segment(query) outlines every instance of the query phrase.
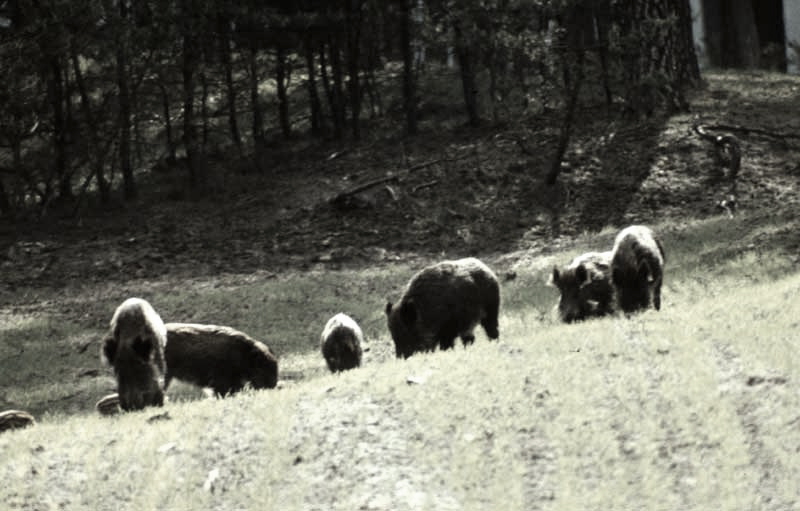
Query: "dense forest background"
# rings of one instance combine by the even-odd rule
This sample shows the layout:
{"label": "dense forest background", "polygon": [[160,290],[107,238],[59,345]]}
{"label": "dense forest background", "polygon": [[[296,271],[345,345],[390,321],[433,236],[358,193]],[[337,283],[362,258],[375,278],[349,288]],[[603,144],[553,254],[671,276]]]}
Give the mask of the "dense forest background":
{"label": "dense forest background", "polygon": [[[699,81],[688,0],[604,0],[390,1],[361,0],[288,2],[56,0],[21,0],[2,2],[4,24],[0,30],[0,65],[5,78],[0,88],[0,216],[10,221],[77,214],[91,202],[106,204],[136,199],[140,180],[151,171],[179,169],[186,188],[194,197],[223,186],[215,162],[262,173],[274,170],[272,162],[289,141],[301,138],[354,142],[373,136],[379,124],[385,136],[415,135],[426,116],[460,117],[467,126],[510,123],[524,132],[542,114],[556,114],[558,133],[546,149],[550,160],[547,182],[555,183],[578,111],[598,108],[633,119],[660,111],[686,110],[686,90]],[[447,98],[436,97],[437,83],[461,84]]]}

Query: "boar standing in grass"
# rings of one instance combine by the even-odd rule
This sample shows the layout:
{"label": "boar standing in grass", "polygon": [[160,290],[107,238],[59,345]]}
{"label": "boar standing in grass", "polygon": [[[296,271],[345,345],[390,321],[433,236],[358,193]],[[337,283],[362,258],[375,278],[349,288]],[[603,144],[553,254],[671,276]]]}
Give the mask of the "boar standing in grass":
{"label": "boar standing in grass", "polygon": [[593,316],[603,316],[613,311],[613,289],[611,281],[611,266],[612,252],[591,252],[583,254],[573,259],[567,267],[561,270],[554,267],[550,283],[559,289],[560,295],[558,306],[559,315],[562,321],[569,323]]}
{"label": "boar standing in grass", "polygon": [[113,366],[116,378],[120,406],[125,411],[142,409],[147,406],[162,406],[164,401],[163,382],[165,371],[164,349],[167,339],[166,328],[161,318],[147,301],[137,298],[129,298],[117,308],[110,323],[110,337],[104,341],[103,354],[108,363]]}
{"label": "boar standing in grass", "polygon": [[663,268],[665,260],[663,248],[650,229],[644,226],[633,225],[624,229],[617,235],[613,250],[611,266],[612,278],[618,306],[623,312],[628,313],[646,309],[652,304],[656,311],[660,309],[663,274]]}
{"label": "boar standing in grass", "polygon": [[490,339],[499,338],[498,319],[500,295],[497,277],[484,263],[472,257],[458,260],[441,262],[423,269],[410,280],[399,303],[395,306],[390,302],[386,305],[387,323],[395,344],[396,356],[406,358],[418,351],[433,351],[438,344],[440,349],[448,349],[454,346],[456,336],[460,336],[465,347],[474,341],[473,330],[479,322]]}
{"label": "boar standing in grass", "polygon": [[331,372],[338,372],[361,366],[363,335],[361,328],[351,317],[343,313],[338,313],[328,321],[321,335],[321,351]]}
{"label": "boar standing in grass", "polygon": [[165,354],[167,368],[164,388],[167,389],[172,377],[198,386],[211,388],[217,396],[223,396],[241,391],[247,383],[254,389],[272,388],[276,387],[278,378],[278,360],[268,346],[235,329],[223,326],[181,323],[166,323],[167,339]]}

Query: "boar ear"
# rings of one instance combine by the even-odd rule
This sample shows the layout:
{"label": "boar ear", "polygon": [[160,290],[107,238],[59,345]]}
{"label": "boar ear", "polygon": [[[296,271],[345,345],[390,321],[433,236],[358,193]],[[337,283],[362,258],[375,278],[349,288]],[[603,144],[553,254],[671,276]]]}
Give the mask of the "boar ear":
{"label": "boar ear", "polygon": [[132,347],[134,352],[141,358],[144,360],[149,360],[153,345],[152,340],[149,338],[135,337]]}
{"label": "boar ear", "polygon": [[390,301],[388,301],[385,308],[385,312],[388,317],[391,314],[393,306],[393,303]]}
{"label": "boar ear", "polygon": [[413,324],[416,320],[417,313],[415,304],[410,300],[403,303],[400,307],[400,312],[404,322],[407,324]]}
{"label": "boar ear", "polygon": [[584,265],[580,263],[575,270],[575,274],[578,282],[582,285],[589,283],[590,279],[587,271]]}
{"label": "boar ear", "polygon": [[552,274],[548,282],[548,285],[559,287],[558,286],[560,278],[560,274],[558,268],[554,266]]}
{"label": "boar ear", "polygon": [[107,337],[103,342],[102,352],[105,359],[109,364],[113,364],[115,358],[117,345],[116,340],[112,337]]}

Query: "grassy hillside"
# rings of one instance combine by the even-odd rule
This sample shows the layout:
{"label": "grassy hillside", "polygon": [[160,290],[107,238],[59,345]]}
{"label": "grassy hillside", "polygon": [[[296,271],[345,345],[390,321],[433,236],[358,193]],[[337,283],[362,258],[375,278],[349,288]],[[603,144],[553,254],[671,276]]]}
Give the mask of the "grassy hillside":
{"label": "grassy hillside", "polygon": [[[0,433],[0,509],[257,509],[320,510],[515,509],[800,510],[800,396],[797,348],[800,288],[800,239],[797,93],[800,79],[783,75],[709,73],[707,86],[692,98],[692,113],[624,122],[611,112],[589,112],[576,128],[556,187],[543,184],[559,119],[546,114],[511,125],[465,129],[446,113],[431,112],[419,137],[397,140],[399,121],[388,116],[371,121],[360,144],[298,138],[271,148],[261,173],[246,159],[208,163],[224,183],[212,196],[191,196],[180,172],[149,175],[136,202],[80,210],[78,217],[51,216],[44,223],[0,225],[0,409],[26,409],[38,419],[35,428]],[[108,418],[94,411],[94,403],[116,387],[110,371],[100,363],[100,344],[115,307],[130,295],[148,299],[165,320],[229,324],[269,344],[280,358],[280,388],[215,401],[194,387],[173,382],[166,407]],[[418,269],[436,260],[476,255],[493,267],[502,281],[501,340],[489,343],[480,329],[474,346],[396,361],[383,310]],[[660,234],[667,253],[662,310],[565,326],[554,320],[556,290],[545,285],[552,267],[588,250],[610,249],[616,231],[631,223],[647,223]],[[363,368],[330,376],[317,346],[326,320],[341,310],[356,318],[367,336]],[[718,155],[690,129],[695,122],[733,126],[742,150],[741,170],[732,177]],[[383,178],[390,178],[340,204],[328,200],[337,194]],[[719,207],[736,185],[735,215]]]}
{"label": "grassy hillside", "polygon": [[[114,387],[107,373],[57,382],[58,375],[96,368],[96,347],[81,349],[95,334],[80,323],[37,312],[4,310],[0,345],[20,362],[3,367],[3,399],[38,414],[38,426],[0,435],[0,501],[13,509],[464,509],[792,509],[800,505],[797,483],[800,476],[800,398],[797,338],[800,297],[797,246],[798,220],[791,216],[747,214],[655,226],[663,234],[667,257],[663,309],[628,318],[616,317],[565,326],[551,320],[556,291],[543,285],[553,263],[566,261],[586,247],[609,245],[614,230],[581,236],[549,255],[507,254],[489,260],[501,276],[513,270],[517,278],[502,283],[501,341],[489,342],[480,331],[474,347],[395,360],[383,320],[382,302],[396,295],[417,266],[400,262],[362,269],[204,280],[180,288],[163,281],[107,291],[113,303],[130,293],[148,297],[168,320],[223,321],[264,338],[279,351],[284,382],[279,390],[254,392],[223,400],[206,399],[188,386],[174,388],[168,406],[106,419],[92,410],[93,401]],[[362,322],[369,344],[363,369],[329,376],[315,344],[325,319],[343,309]],[[31,373],[54,376],[27,379]]]}

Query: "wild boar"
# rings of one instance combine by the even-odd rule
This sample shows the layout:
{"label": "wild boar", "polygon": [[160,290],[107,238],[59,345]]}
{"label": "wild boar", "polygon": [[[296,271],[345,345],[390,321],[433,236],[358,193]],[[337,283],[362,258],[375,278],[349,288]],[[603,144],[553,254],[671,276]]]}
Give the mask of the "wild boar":
{"label": "wild boar", "polygon": [[500,294],[497,277],[484,263],[474,257],[456,260],[440,262],[425,268],[413,276],[396,307],[390,301],[385,308],[388,326],[395,344],[396,356],[406,358],[419,351],[430,351],[436,348],[449,349],[454,346],[456,336],[460,336],[465,347],[474,341],[473,330],[479,322],[490,339],[499,338],[498,321]]}
{"label": "wild boar", "polygon": [[173,378],[202,387],[211,388],[217,396],[223,396],[239,392],[247,384],[256,389],[275,388],[278,380],[278,360],[268,346],[235,329],[223,326],[185,323],[166,323],[167,341],[165,352],[166,364],[165,390]]}
{"label": "wild boar", "polygon": [[147,301],[139,298],[128,298],[117,308],[110,323],[110,336],[104,341],[103,354],[108,363],[113,366],[116,378],[120,405],[123,410],[137,410],[149,406],[162,406],[164,401],[163,382],[165,370],[164,349],[167,338],[166,328],[161,318]]}
{"label": "wild boar", "polygon": [[665,260],[663,247],[650,228],[639,225],[634,225],[623,229],[616,237],[612,254],[611,271],[616,300],[619,309],[626,313],[647,309],[651,303],[656,310],[660,310],[661,300],[661,288],[663,280],[663,271]]}
{"label": "wild boar", "polygon": [[351,317],[343,313],[338,313],[327,322],[321,335],[320,345],[322,353],[331,372],[338,372],[361,366],[363,335],[361,328]]}
{"label": "wild boar", "polygon": [[568,323],[594,316],[603,316],[613,311],[613,302],[614,294],[611,279],[611,267],[612,251],[605,252],[591,252],[575,257],[568,266],[560,270],[554,266],[550,283],[559,289],[560,295],[558,309],[561,320]]}

